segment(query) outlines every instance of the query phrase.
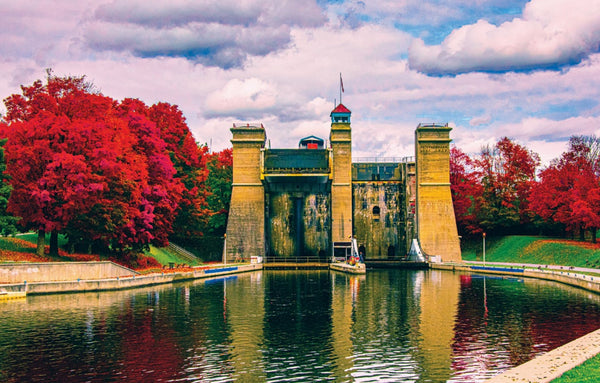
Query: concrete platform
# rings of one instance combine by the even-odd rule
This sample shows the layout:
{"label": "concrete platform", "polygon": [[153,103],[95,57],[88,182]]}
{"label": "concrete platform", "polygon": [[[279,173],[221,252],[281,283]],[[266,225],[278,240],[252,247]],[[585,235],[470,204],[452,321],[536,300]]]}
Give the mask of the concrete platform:
{"label": "concrete platform", "polygon": [[523,383],[528,382],[550,382],[580,364],[600,353],[600,329],[593,332],[555,349],[523,364],[508,370],[486,381],[487,383],[519,382]]}
{"label": "concrete platform", "polygon": [[364,264],[358,264],[355,266],[340,262],[330,263],[330,269],[333,270],[346,273],[355,274],[366,274],[366,268]]}

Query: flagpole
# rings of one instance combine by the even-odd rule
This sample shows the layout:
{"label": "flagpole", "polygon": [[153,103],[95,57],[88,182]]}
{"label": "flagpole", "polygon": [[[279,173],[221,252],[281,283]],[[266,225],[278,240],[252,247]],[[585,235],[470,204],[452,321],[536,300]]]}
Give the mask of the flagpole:
{"label": "flagpole", "polygon": [[340,97],[340,104],[342,104],[342,90],[343,86],[341,71],[340,74],[340,87],[339,91]]}

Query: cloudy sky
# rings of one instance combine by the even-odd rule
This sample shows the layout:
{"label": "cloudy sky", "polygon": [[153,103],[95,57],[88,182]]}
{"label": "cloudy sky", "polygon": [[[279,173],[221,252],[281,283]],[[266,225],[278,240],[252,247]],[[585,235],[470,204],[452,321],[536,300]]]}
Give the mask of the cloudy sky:
{"label": "cloudy sky", "polygon": [[262,122],[273,147],[295,147],[300,138],[313,134],[327,139],[330,125],[329,114],[339,96],[340,72],[344,83],[343,103],[352,110],[353,156],[413,156],[415,127],[421,122],[449,123],[453,128],[451,136],[457,146],[470,153],[478,152],[481,146],[507,136],[537,152],[545,162],[560,155],[571,134],[600,134],[600,0],[207,0],[55,0],[0,0],[0,97],[20,92],[19,86],[45,77],[45,68],[52,68],[57,75],[86,75],[105,95],[118,99],[134,96],[149,104],[164,101],[180,106],[198,142],[211,143],[215,151],[230,146],[230,127],[237,122]]}

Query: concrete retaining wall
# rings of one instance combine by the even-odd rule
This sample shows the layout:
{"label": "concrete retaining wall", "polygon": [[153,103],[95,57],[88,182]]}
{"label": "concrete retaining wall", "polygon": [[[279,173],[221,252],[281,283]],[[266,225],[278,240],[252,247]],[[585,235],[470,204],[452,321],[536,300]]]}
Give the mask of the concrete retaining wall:
{"label": "concrete retaining wall", "polygon": [[205,269],[206,268],[198,269],[192,272],[140,275],[128,275],[124,277],[118,277],[106,279],[60,281],[42,282],[38,282],[0,285],[0,289],[7,291],[26,291],[28,295],[35,294],[43,294],[98,291],[117,290],[177,282],[201,278],[209,278],[249,271],[262,269],[262,264],[252,264],[239,266]]}
{"label": "concrete retaining wall", "polygon": [[30,263],[0,263],[0,283],[46,282],[55,281],[71,281],[81,279],[100,279],[130,276],[138,274],[137,272],[109,261],[102,261],[98,262],[52,262]]}
{"label": "concrete retaining wall", "polygon": [[493,274],[527,277],[558,282],[598,293],[600,293],[600,277],[576,273],[569,271],[561,271],[541,269],[525,269],[517,267],[512,269],[505,267],[500,268],[496,267],[488,267],[472,266],[457,264],[451,264],[431,263],[430,267],[434,269],[438,269],[454,271],[460,271]]}

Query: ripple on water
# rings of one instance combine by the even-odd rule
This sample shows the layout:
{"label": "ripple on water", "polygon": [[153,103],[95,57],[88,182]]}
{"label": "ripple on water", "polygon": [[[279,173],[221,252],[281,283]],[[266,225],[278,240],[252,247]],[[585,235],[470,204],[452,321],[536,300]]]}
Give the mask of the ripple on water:
{"label": "ripple on water", "polygon": [[[236,280],[210,284],[198,283],[102,294],[82,294],[31,297],[19,305],[4,304],[0,309],[0,381],[47,382],[153,381],[190,382],[281,382],[334,381],[338,382],[427,381],[478,382],[594,329],[600,324],[600,307],[598,297],[560,286],[499,280],[461,279],[453,273],[439,274],[398,271],[373,271],[365,278],[333,277],[328,273],[257,273],[239,276]],[[451,292],[449,299],[444,294],[442,313],[437,317],[440,300],[432,295],[422,298],[431,291]]]}

